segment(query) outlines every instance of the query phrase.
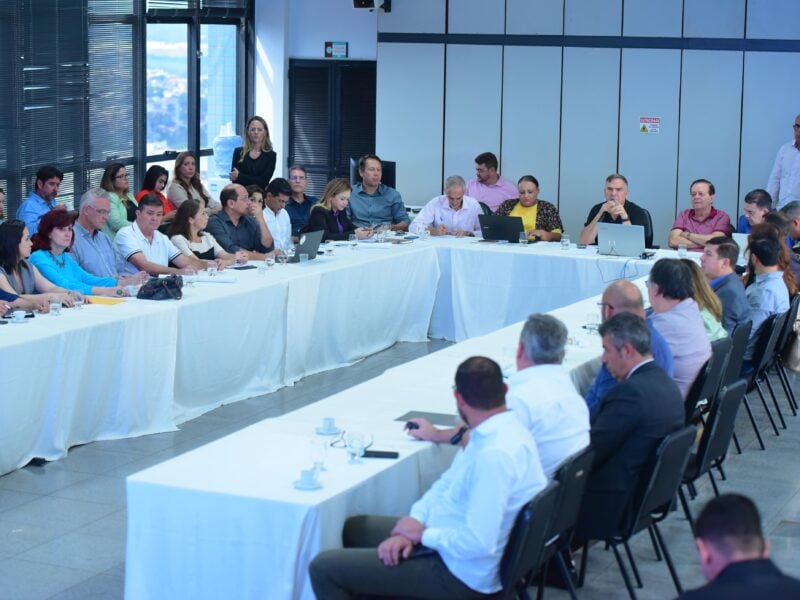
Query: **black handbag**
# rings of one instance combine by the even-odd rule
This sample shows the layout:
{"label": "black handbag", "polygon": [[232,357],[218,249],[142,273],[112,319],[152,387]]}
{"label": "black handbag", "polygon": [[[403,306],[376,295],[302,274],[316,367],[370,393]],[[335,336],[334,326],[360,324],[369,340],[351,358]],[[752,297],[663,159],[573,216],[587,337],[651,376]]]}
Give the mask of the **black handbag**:
{"label": "black handbag", "polygon": [[163,278],[152,277],[140,287],[137,296],[138,299],[156,300],[178,300],[182,298],[183,278],[179,275],[170,275]]}

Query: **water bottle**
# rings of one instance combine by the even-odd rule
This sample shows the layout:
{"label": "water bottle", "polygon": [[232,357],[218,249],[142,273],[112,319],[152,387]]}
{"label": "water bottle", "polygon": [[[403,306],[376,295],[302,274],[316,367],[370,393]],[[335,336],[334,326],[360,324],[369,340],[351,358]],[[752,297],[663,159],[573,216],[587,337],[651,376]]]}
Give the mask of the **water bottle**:
{"label": "water bottle", "polygon": [[213,176],[218,177],[229,178],[234,151],[237,147],[242,146],[242,137],[233,133],[232,125],[229,123],[220,128],[220,132],[213,140],[212,145],[214,156],[213,162],[214,168]]}

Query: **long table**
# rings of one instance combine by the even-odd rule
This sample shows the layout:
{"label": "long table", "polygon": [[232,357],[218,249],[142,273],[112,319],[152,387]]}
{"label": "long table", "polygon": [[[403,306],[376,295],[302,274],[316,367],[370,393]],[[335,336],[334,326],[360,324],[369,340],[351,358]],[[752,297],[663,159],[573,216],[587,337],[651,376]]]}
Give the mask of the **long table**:
{"label": "long table", "polygon": [[[453,414],[456,409],[450,388],[457,365],[469,356],[480,354],[496,358],[506,372],[514,371],[514,360],[521,322],[484,336],[474,338],[389,370],[377,378],[286,415],[258,423],[205,446],[127,478],[128,524],[126,566],[126,597],[130,599],[314,598],[306,572],[309,562],[320,550],[341,547],[341,533],[345,518],[358,514],[406,515],[411,505],[450,464],[454,447],[413,441],[396,419],[412,409]],[[361,465],[349,465],[345,449],[330,449],[320,491],[297,491],[291,486],[301,470],[310,466],[310,440],[322,418],[332,416],[345,430],[372,433],[376,448],[398,450],[399,460],[367,460]],[[568,324],[570,342],[565,361],[578,388],[584,391],[599,368],[600,338],[581,328],[588,313],[597,310],[596,297],[551,312]]]}
{"label": "long table", "polygon": [[180,302],[151,302],[132,299],[116,306],[90,305],[81,310],[65,310],[60,317],[38,316],[22,325],[0,326],[0,378],[6,409],[0,413],[0,475],[26,464],[33,456],[56,460],[75,444],[174,430],[178,424],[224,404],[271,392],[313,373],[346,365],[400,341],[421,341],[430,336],[461,341],[522,320],[530,312],[551,309],[601,291],[610,280],[645,275],[653,262],[596,256],[593,251],[561,250],[559,244],[507,245],[481,243],[473,239],[442,238],[401,245],[363,243],[355,250],[339,246],[333,256],[273,269],[262,276],[255,270],[235,272],[236,283],[199,283],[186,289]]}

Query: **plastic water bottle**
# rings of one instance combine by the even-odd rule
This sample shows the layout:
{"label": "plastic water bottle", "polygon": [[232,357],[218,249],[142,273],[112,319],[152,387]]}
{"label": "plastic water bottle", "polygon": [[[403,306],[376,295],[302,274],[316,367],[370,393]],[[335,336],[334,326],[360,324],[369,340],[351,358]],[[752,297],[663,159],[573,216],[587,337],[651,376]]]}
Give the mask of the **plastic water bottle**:
{"label": "plastic water bottle", "polygon": [[237,147],[242,146],[242,137],[235,134],[231,123],[228,123],[221,127],[218,135],[213,139],[212,146],[214,154],[214,176],[228,178],[230,174],[232,160],[234,151]]}

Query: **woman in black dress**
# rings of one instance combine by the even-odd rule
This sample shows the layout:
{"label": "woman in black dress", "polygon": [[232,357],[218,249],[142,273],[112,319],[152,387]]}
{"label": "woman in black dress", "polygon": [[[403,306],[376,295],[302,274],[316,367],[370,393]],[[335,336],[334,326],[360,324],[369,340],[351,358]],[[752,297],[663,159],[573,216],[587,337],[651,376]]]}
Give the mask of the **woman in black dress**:
{"label": "woman in black dress", "polygon": [[276,167],[276,156],[270,139],[268,127],[265,120],[257,115],[247,121],[244,143],[243,146],[235,149],[233,153],[230,180],[246,187],[255,184],[265,190],[271,180]]}

